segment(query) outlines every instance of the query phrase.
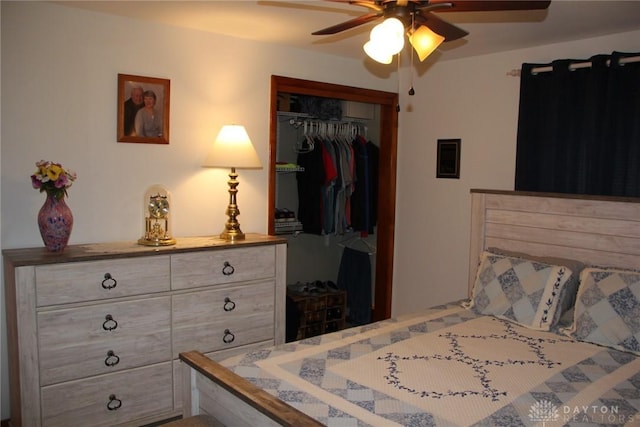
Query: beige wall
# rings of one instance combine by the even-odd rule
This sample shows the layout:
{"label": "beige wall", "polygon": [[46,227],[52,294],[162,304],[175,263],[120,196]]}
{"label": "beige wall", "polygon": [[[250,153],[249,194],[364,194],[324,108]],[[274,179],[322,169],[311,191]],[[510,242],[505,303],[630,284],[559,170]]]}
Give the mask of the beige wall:
{"label": "beige wall", "polygon": [[[78,173],[78,179],[70,189],[69,203],[76,217],[71,243],[135,240],[142,234],[142,198],[146,187],[160,182],[172,190],[174,206],[173,231],[176,236],[219,234],[225,220],[224,210],[227,203],[226,171],[206,170],[200,167],[208,145],[224,123],[244,123],[265,166],[268,161],[269,76],[274,74],[389,91],[397,90],[396,72],[387,79],[378,79],[365,68],[360,54],[351,60],[255,43],[124,18],[97,14],[57,5],[28,2],[1,2],[2,80],[1,181],[1,248],[42,246],[34,218],[45,197],[31,188],[29,177],[38,159],[58,160]],[[394,315],[464,296],[468,231],[469,187],[512,188],[518,91],[518,80],[504,74],[525,60],[546,62],[557,57],[584,57],[614,49],[638,51],[639,32],[612,37],[437,64],[415,79],[416,96],[410,98],[402,90],[399,139],[396,265],[393,308]],[[118,72],[171,79],[171,142],[168,146],[116,143],[116,77]],[[238,199],[242,214],[239,218],[244,231],[266,232],[267,170],[241,172]],[[435,139],[462,137],[462,171],[460,180],[435,180]],[[1,419],[9,418],[5,330],[3,326]],[[400,87],[405,87],[409,76],[404,72]],[[427,287],[424,277],[436,278]]]}

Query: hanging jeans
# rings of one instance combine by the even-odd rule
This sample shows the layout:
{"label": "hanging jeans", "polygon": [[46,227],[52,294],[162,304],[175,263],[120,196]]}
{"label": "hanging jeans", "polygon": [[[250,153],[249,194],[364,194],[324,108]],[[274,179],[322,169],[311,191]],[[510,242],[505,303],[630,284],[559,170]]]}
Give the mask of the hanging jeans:
{"label": "hanging jeans", "polygon": [[345,246],[342,256],[339,269],[337,286],[342,289],[347,291],[348,320],[354,324],[354,326],[371,323],[372,284],[371,264],[369,254]]}

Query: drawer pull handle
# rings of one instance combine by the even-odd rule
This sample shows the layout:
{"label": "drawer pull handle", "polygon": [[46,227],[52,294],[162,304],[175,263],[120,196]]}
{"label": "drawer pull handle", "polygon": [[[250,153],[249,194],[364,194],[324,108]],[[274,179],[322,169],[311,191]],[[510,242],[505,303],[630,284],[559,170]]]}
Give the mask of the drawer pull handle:
{"label": "drawer pull handle", "polygon": [[105,289],[109,290],[115,288],[117,285],[117,281],[112,277],[110,273],[105,273],[104,275],[104,279],[102,282],[102,287]]}
{"label": "drawer pull handle", "polygon": [[224,307],[224,311],[229,312],[234,310],[236,306],[235,302],[230,299],[229,297],[225,297],[224,304],[223,309]]}
{"label": "drawer pull handle", "polygon": [[105,359],[105,365],[109,367],[112,367],[118,364],[120,360],[119,356],[115,355],[115,353],[111,350],[109,350]]}
{"label": "drawer pull handle", "polygon": [[234,273],[235,269],[228,261],[224,261],[224,266],[222,270],[223,275],[228,276],[232,275]]}
{"label": "drawer pull handle", "polygon": [[103,329],[107,331],[111,331],[116,329],[118,326],[118,322],[113,319],[112,315],[108,314],[105,317],[105,322],[103,322]]}
{"label": "drawer pull handle", "polygon": [[224,333],[223,342],[227,344],[232,343],[235,339],[235,335],[232,333],[231,333],[229,329],[225,329]]}
{"label": "drawer pull handle", "polygon": [[119,398],[118,400],[115,395],[111,394],[109,397],[109,401],[107,404],[107,409],[111,411],[113,411],[118,409],[122,406],[122,402]]}

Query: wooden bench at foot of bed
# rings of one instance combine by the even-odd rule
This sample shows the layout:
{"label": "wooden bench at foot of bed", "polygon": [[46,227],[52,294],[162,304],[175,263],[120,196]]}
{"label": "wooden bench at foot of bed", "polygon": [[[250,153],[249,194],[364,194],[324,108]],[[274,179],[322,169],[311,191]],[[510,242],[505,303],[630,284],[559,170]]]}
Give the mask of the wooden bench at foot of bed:
{"label": "wooden bench at foot of bed", "polygon": [[183,363],[184,411],[184,418],[201,414],[206,414],[212,416],[222,425],[228,427],[244,427],[248,425],[265,427],[274,426],[318,427],[324,425],[268,393],[260,389],[248,381],[225,368],[196,350],[179,354]]}

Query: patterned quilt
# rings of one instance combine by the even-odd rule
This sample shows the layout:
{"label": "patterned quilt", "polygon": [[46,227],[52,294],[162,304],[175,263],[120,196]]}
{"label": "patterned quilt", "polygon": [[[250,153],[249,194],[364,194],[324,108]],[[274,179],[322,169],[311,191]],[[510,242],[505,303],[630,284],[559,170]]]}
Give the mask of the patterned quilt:
{"label": "patterned quilt", "polygon": [[418,315],[402,317],[249,353],[225,360],[222,364],[241,376],[328,426],[571,426],[603,425],[612,426],[640,426],[640,357],[605,347],[579,342],[557,333],[536,331],[494,317],[477,315],[454,303]]}

